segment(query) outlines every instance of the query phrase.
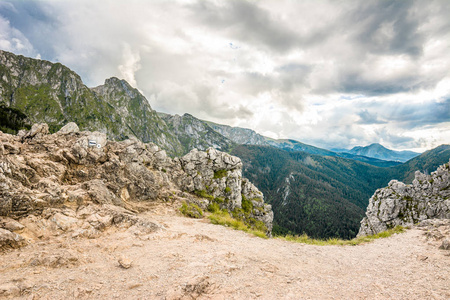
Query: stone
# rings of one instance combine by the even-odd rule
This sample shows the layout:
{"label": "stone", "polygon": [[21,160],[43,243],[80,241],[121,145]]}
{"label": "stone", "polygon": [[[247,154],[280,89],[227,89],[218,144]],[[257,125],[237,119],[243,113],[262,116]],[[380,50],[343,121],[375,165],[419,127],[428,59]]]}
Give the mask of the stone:
{"label": "stone", "polygon": [[80,131],[80,130],[76,123],[72,122],[69,122],[60,129],[57,133],[60,134],[65,134],[76,133]]}
{"label": "stone", "polygon": [[5,297],[16,297],[20,296],[20,288],[14,284],[12,283],[2,283],[4,284],[0,284],[0,296]]}
{"label": "stone", "polygon": [[22,224],[15,220],[7,217],[0,217],[0,227],[10,231],[12,232],[24,230],[22,229],[26,228]]}
{"label": "stone", "polygon": [[23,138],[24,139],[42,138],[44,135],[48,135],[49,133],[49,128],[47,124],[45,123],[35,123],[37,124],[33,124],[31,130],[24,135]]}
{"label": "stone", "polygon": [[448,239],[444,239],[442,242],[442,243],[439,248],[439,249],[446,250],[450,250],[450,240]]}
{"label": "stone", "polygon": [[66,216],[60,213],[56,213],[49,219],[53,222],[58,226],[61,230],[66,231],[70,230],[78,221],[78,220],[79,219],[67,216]]}
{"label": "stone", "polygon": [[133,262],[130,258],[123,256],[120,258],[119,258],[118,262],[120,267],[125,268],[123,269],[128,269],[132,266]]}
{"label": "stone", "polygon": [[24,245],[25,243],[25,239],[21,236],[8,230],[1,228],[0,229],[0,250],[10,248],[18,248]]}

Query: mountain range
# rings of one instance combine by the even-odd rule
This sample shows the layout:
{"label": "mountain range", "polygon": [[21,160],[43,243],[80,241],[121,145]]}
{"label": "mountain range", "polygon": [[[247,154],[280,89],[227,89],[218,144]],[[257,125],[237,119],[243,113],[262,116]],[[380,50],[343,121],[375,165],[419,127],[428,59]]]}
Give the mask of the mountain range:
{"label": "mountain range", "polygon": [[184,155],[194,148],[202,150],[213,147],[240,157],[244,165],[243,172],[264,194],[268,203],[272,204],[274,213],[274,233],[282,234],[289,233],[300,234],[304,232],[311,236],[320,238],[335,237],[351,238],[355,236],[369,199],[376,189],[386,185],[390,179],[412,180],[415,170],[427,172],[448,161],[450,154],[450,145],[443,145],[402,163],[408,158],[419,154],[392,151],[377,144],[341,152],[322,149],[293,140],[276,140],[265,137],[250,129],[227,126],[201,120],[189,114],[179,116],[156,112],[143,95],[124,80],[113,77],[105,80],[105,84],[92,88],[87,87],[77,74],[62,64],[24,57],[0,50],[0,100],[1,130],[15,134],[19,129],[28,129],[32,123],[43,122],[47,123],[51,132],[55,132],[69,122],[76,122],[81,130],[99,131],[107,134],[110,139],[120,140],[135,137],[144,142],[153,142],[163,149],[172,157]]}
{"label": "mountain range", "polygon": [[381,145],[382,144],[374,143],[365,147],[361,146],[354,147],[350,150],[341,152],[374,158],[383,160],[405,162],[421,154],[411,151],[397,151],[388,149]]}

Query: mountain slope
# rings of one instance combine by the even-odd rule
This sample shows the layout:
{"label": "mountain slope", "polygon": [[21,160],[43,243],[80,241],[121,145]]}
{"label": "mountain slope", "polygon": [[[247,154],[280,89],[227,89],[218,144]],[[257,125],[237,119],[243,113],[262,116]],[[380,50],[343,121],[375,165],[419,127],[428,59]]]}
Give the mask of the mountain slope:
{"label": "mountain slope", "polygon": [[395,172],[395,177],[392,179],[397,179],[404,182],[408,184],[413,181],[415,175],[415,171],[420,171],[425,174],[429,174],[435,170],[441,165],[445,164],[449,160],[450,156],[450,145],[441,145],[433,149],[429,150],[414,158],[410,160],[405,163],[394,168]]}
{"label": "mountain slope", "polygon": [[321,238],[336,237],[347,238],[354,237],[359,229],[359,224],[369,203],[369,199],[378,188],[386,186],[391,179],[404,180],[413,176],[416,170],[426,170],[430,172],[438,166],[447,162],[450,157],[450,145],[443,145],[426,152],[404,164],[388,168],[381,168],[357,161],[338,157],[316,155],[305,152],[287,151],[266,146],[241,145],[234,148],[232,154],[241,157],[244,164],[244,174],[264,193],[267,202],[271,204],[274,212],[274,234],[284,234],[290,232],[300,234],[304,232],[311,236]]}
{"label": "mountain slope", "polygon": [[282,150],[267,146],[238,145],[233,149],[232,154],[241,158],[244,164],[244,173],[264,194],[267,202],[271,204],[274,212],[274,233],[285,233],[290,232],[300,234],[304,232],[311,236],[318,238],[338,237],[345,238],[350,238],[355,236],[359,228],[359,224],[371,194],[380,186],[387,184],[388,180],[386,173],[393,172],[388,168],[380,168],[356,161],[337,157],[315,155],[304,152]]}
{"label": "mountain slope", "polygon": [[224,136],[218,133],[209,126],[207,122],[202,121],[187,113],[182,116],[159,113],[157,114],[165,121],[169,128],[176,136],[183,148],[182,152],[187,153],[194,148],[201,150],[205,150],[210,147],[213,147],[222,151],[228,151],[234,143]]}
{"label": "mountain slope", "polygon": [[105,84],[91,89],[97,96],[105,101],[112,106],[120,118],[119,122],[131,132],[135,136],[145,143],[152,142],[162,146],[172,154],[184,154],[185,152],[176,136],[169,129],[166,124],[151,107],[147,99],[136,89],[132,87],[124,80],[113,77],[105,80]]}
{"label": "mountain slope", "polygon": [[233,127],[226,125],[219,124],[207,121],[203,121],[206,123],[213,129],[217,132],[234,142],[238,144],[264,145],[267,144],[264,137],[254,131],[250,129],[238,127]]}
{"label": "mountain slope", "polygon": [[409,151],[396,151],[388,149],[377,143],[375,143],[368,146],[362,147],[361,146],[355,147],[347,152],[354,155],[359,155],[369,157],[385,160],[405,162],[412,158],[414,158],[420,154],[415,152]]}
{"label": "mountain slope", "polygon": [[31,123],[43,122],[48,123],[51,132],[55,132],[65,124],[71,121],[77,123],[82,130],[100,131],[108,134],[110,138],[121,140],[131,136],[135,136],[145,142],[153,141],[171,154],[182,154],[182,148],[179,142],[170,131],[167,126],[151,108],[144,96],[124,81],[114,78],[106,80],[104,85],[91,89],[85,86],[77,74],[61,64],[24,57],[0,50],[0,104],[24,113]]}

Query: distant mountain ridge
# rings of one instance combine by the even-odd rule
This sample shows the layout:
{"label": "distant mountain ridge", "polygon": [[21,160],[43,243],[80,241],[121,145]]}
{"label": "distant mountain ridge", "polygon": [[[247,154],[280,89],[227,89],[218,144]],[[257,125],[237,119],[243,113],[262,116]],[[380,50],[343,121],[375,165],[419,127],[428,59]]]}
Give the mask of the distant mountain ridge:
{"label": "distant mountain ridge", "polygon": [[374,143],[365,147],[359,146],[355,147],[347,151],[347,153],[379,159],[383,160],[392,161],[396,161],[405,162],[421,154],[410,151],[400,151],[390,150],[378,143]]}

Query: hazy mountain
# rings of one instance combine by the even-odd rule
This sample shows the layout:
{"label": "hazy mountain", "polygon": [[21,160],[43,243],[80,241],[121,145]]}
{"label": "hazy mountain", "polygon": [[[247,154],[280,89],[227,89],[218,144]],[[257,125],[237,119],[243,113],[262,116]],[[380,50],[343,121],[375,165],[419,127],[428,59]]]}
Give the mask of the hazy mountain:
{"label": "hazy mountain", "polygon": [[391,150],[386,148],[380,144],[376,143],[364,147],[358,146],[353,148],[346,152],[351,154],[375,158],[383,160],[394,161],[406,162],[410,159],[420,155],[420,153],[409,151],[399,151]]}
{"label": "hazy mountain", "polygon": [[295,140],[289,139],[284,139],[278,140],[266,138],[267,144],[280,149],[291,151],[303,151],[311,154],[315,154],[325,156],[333,156],[346,158],[355,160],[367,163],[375,166],[384,167],[389,167],[399,165],[399,163],[394,161],[387,161],[365,156],[352,154],[343,152],[336,152],[325,149],[320,148],[299,142]]}

